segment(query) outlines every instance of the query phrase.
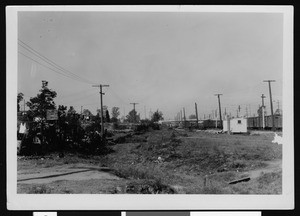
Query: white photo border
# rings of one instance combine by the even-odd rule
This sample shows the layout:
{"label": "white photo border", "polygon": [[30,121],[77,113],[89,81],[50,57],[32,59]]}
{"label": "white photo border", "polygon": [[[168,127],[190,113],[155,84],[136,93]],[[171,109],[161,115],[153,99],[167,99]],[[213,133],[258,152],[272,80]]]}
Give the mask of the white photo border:
{"label": "white photo border", "polygon": [[[263,210],[274,209],[294,209],[294,128],[293,121],[294,117],[293,102],[293,6],[10,6],[6,8],[7,61],[6,82],[7,89],[6,96],[7,120],[6,124],[7,132],[7,208],[10,210],[211,210],[246,209],[250,210],[255,209]],[[18,57],[17,53],[18,17],[18,11],[92,11],[155,12],[208,12],[249,13],[282,13],[284,18],[283,47],[283,134],[284,141],[283,148],[283,189],[281,195],[166,195],[132,195],[126,194],[122,195],[118,194],[111,195],[107,194],[84,194],[72,195],[74,194],[60,195],[53,194],[41,195],[17,194],[17,152],[16,143],[17,137],[15,131],[17,123],[17,105],[16,107]]]}

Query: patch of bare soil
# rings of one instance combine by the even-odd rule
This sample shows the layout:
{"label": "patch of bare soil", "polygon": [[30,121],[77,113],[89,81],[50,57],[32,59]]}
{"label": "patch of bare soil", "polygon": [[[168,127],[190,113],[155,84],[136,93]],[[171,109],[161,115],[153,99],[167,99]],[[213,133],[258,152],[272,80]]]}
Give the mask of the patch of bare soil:
{"label": "patch of bare soil", "polygon": [[110,170],[106,167],[102,167],[80,164],[75,165],[71,165],[65,164],[67,165],[53,166],[54,167],[41,168],[35,172],[22,171],[22,170],[18,171],[18,175],[17,182],[24,184],[43,184],[50,183],[56,181],[68,180],[69,181],[78,181],[94,179],[111,180],[116,180],[121,179],[109,172]]}
{"label": "patch of bare soil", "polygon": [[275,160],[273,161],[267,161],[263,162],[268,165],[267,166],[263,168],[252,170],[248,171],[243,173],[245,174],[252,179],[260,177],[263,174],[275,172],[281,171],[282,169],[282,160]]}

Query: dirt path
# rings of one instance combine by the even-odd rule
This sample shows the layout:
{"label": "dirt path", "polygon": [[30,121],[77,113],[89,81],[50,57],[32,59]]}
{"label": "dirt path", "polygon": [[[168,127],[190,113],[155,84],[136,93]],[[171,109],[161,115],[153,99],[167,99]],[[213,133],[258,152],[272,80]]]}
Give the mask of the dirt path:
{"label": "dirt path", "polygon": [[18,175],[17,182],[24,184],[42,184],[49,183],[60,180],[75,180],[75,181],[95,179],[116,180],[120,179],[120,178],[108,172],[111,171],[106,167],[89,166],[79,165],[74,166],[66,165],[61,165],[63,166],[58,166],[46,168],[40,168],[39,171],[34,172],[18,171]]}
{"label": "dirt path", "polygon": [[259,177],[262,174],[274,172],[283,170],[282,169],[282,160],[277,160],[273,161],[266,161],[265,163],[269,164],[266,167],[259,169],[248,171],[243,173],[246,174],[251,178],[251,179]]}

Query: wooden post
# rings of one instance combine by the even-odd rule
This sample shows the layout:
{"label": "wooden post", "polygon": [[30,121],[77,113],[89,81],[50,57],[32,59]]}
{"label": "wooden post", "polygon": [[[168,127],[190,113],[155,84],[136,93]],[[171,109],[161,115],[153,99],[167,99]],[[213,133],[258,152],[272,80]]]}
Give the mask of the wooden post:
{"label": "wooden post", "polygon": [[196,126],[198,129],[198,117],[197,104],[195,102],[195,106],[196,120]]}
{"label": "wooden post", "polygon": [[227,134],[231,134],[230,131],[230,119],[228,115],[226,116],[227,118]]}

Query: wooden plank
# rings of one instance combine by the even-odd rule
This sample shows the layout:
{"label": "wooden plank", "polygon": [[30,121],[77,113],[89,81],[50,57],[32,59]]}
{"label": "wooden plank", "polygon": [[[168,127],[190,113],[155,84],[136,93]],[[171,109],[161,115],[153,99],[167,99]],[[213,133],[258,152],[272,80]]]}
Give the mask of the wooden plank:
{"label": "wooden plank", "polygon": [[229,182],[229,184],[234,184],[242,182],[246,182],[250,180],[250,177],[246,177],[248,178],[244,178],[236,180]]}

